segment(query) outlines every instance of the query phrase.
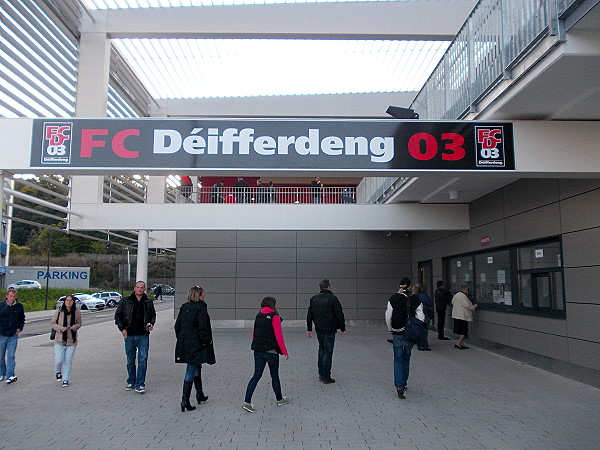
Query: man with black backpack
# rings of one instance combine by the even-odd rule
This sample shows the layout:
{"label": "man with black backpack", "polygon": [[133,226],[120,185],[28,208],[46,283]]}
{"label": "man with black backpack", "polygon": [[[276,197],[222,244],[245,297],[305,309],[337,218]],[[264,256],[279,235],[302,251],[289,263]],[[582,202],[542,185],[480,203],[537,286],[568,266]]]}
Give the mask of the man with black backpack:
{"label": "man with black backpack", "polygon": [[414,343],[407,340],[405,334],[405,329],[408,316],[415,317],[424,321],[423,307],[419,298],[410,291],[411,280],[405,276],[399,283],[399,290],[389,298],[385,315],[387,326],[393,337],[394,361],[394,384],[399,398],[404,400],[409,373],[411,353]]}

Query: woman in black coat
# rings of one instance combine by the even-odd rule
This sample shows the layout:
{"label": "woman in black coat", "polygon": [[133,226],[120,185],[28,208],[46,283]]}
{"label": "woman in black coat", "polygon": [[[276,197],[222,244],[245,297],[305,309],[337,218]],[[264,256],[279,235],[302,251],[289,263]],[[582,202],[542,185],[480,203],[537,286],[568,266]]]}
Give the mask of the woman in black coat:
{"label": "woman in black coat", "polygon": [[181,306],[175,325],[175,331],[177,339],[175,354],[176,363],[187,363],[183,386],[183,393],[181,403],[182,412],[186,410],[191,411],[196,409],[189,401],[193,384],[196,389],[196,397],[198,404],[209,399],[204,395],[202,387],[201,368],[202,363],[215,364],[215,358],[210,320],[207,310],[207,306],[204,300],[204,291],[202,287],[194,286],[188,291],[187,302]]}

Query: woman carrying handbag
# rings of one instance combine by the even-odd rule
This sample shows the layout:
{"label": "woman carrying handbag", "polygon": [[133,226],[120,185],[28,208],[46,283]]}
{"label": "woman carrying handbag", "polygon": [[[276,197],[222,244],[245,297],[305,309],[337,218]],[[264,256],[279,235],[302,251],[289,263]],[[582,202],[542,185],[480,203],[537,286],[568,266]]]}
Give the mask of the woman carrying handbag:
{"label": "woman carrying handbag", "polygon": [[181,411],[191,411],[197,409],[189,403],[193,385],[196,390],[196,399],[199,404],[208,400],[208,396],[204,396],[201,373],[201,367],[202,363],[215,364],[216,360],[213,345],[210,318],[207,311],[207,305],[204,299],[204,289],[198,285],[189,289],[186,302],[181,307],[174,327],[177,339],[175,353],[176,363],[187,363],[183,386],[183,392],[181,402]]}
{"label": "woman carrying handbag", "polygon": [[73,295],[70,294],[66,296],[62,306],[55,311],[52,321],[52,330],[54,330],[54,355],[55,353],[54,366],[55,376],[57,381],[62,381],[62,387],[68,387],[71,373],[72,362],[78,341],[78,331],[82,324],[81,314],[77,309]]}

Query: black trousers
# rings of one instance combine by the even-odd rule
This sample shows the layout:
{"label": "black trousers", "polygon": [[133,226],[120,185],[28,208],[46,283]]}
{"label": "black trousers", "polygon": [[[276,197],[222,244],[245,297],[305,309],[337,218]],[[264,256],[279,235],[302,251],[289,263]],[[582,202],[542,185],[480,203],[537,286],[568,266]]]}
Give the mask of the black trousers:
{"label": "black trousers", "polygon": [[444,333],[446,314],[446,308],[442,309],[436,309],[437,317],[437,325],[438,337],[444,337]]}

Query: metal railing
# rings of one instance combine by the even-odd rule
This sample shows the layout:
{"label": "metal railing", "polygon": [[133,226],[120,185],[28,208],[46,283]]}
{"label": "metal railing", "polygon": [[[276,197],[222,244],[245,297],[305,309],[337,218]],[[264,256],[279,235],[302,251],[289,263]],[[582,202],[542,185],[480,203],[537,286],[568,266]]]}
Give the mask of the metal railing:
{"label": "metal railing", "polygon": [[249,187],[245,188],[223,187],[219,189],[212,187],[204,187],[182,186],[177,189],[176,203],[251,203],[256,204],[260,203],[295,204],[351,204],[356,203],[356,187],[326,187],[317,190],[311,187]]}
{"label": "metal railing", "polygon": [[437,120],[442,119],[453,120],[461,118],[471,111],[484,96],[502,80],[509,79],[511,70],[543,37],[559,35],[559,18],[569,8],[573,7],[577,0],[480,0],[451,44],[440,62],[411,105],[410,107],[419,113],[421,119]]}

